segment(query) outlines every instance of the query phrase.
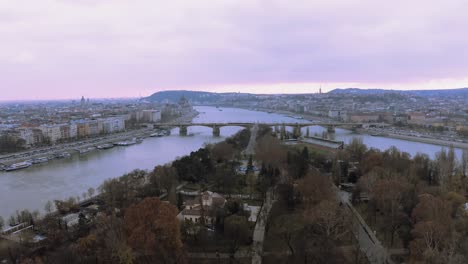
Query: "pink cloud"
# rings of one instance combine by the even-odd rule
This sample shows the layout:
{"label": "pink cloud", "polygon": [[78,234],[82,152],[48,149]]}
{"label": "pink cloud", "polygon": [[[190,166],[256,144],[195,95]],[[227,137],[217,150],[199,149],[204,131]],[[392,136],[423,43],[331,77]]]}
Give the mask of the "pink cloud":
{"label": "pink cloud", "polygon": [[340,1],[336,0],[318,1],[239,1],[227,0],[205,1],[170,1],[138,0],[134,1],[54,0],[32,1],[18,0],[0,2],[0,74],[2,99],[75,98],[84,95],[88,97],[125,96],[146,95],[161,89],[195,89],[221,91],[232,89],[254,92],[259,89],[264,92],[274,92],[280,89],[303,92],[314,91],[321,84],[328,89],[351,86],[403,89],[426,88],[449,88],[467,86],[468,58],[465,48],[468,44],[468,37],[465,33],[468,21],[464,13],[468,6],[468,2],[459,0],[440,2],[398,0],[384,3],[368,0]]}

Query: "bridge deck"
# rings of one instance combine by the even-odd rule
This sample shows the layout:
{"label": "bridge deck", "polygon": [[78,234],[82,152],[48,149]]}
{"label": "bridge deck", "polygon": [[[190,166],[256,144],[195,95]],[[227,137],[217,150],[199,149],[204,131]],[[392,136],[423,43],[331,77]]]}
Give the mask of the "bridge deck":
{"label": "bridge deck", "polygon": [[202,123],[160,123],[154,125],[161,126],[252,126],[255,124],[259,124],[271,126],[279,126],[283,125],[290,126],[350,126],[371,125],[378,125],[382,126],[387,124],[377,123],[342,123],[320,122],[261,122],[257,123],[253,122],[227,122],[223,123],[219,122],[204,122]]}

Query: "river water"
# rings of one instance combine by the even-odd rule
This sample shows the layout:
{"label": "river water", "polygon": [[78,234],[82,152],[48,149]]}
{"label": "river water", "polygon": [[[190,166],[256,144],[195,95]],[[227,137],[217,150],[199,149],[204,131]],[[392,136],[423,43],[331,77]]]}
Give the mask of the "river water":
{"label": "river water", "polygon": [[[142,169],[149,170],[160,164],[164,164],[198,149],[205,144],[220,141],[242,129],[241,127],[221,127],[221,137],[213,138],[211,128],[205,127],[188,127],[189,137],[179,137],[177,128],[172,130],[171,136],[156,138],[146,138],[143,143],[126,147],[115,147],[111,149],[92,152],[84,155],[74,154],[70,159],[55,160],[25,169],[11,172],[0,172],[0,216],[7,218],[17,210],[25,209],[42,211],[46,202],[50,200],[79,196],[90,187],[96,188],[107,179],[120,176],[135,169]],[[201,114],[192,121],[195,122],[308,122],[278,114],[230,108],[195,107]],[[395,146],[413,155],[419,152],[425,153],[432,157],[443,148],[440,146],[395,139],[365,135],[356,135],[347,130],[336,129],[335,139],[348,142],[354,137],[361,137],[368,146],[385,150],[391,146]],[[315,126],[310,128],[311,136],[315,133],[321,134],[324,128]],[[457,149],[457,156],[461,157],[461,150]]]}

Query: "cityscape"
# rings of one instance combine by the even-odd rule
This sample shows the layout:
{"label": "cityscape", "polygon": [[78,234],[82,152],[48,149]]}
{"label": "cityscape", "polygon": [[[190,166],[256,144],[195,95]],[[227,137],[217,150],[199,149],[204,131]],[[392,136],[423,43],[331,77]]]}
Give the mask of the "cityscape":
{"label": "cityscape", "polygon": [[466,49],[467,3],[462,1],[438,2],[395,0],[391,5],[372,1],[194,1],[122,0],[108,1],[21,0],[0,4],[0,169],[0,264],[108,264],[178,264],[261,263],[360,264],[468,264],[468,85]]}

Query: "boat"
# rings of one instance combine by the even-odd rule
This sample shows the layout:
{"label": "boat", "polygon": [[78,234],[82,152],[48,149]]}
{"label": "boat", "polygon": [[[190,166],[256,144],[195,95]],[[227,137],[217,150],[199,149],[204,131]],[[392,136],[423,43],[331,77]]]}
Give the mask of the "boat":
{"label": "boat", "polygon": [[128,146],[133,145],[137,143],[139,143],[137,139],[135,138],[133,138],[133,139],[125,141],[122,141],[114,143],[115,146]]}
{"label": "boat", "polygon": [[66,152],[62,152],[64,153],[59,153],[55,154],[55,157],[58,159],[67,158],[71,156],[70,153]]}
{"label": "boat", "polygon": [[164,133],[160,131],[161,132],[158,132],[150,134],[150,137],[160,137],[164,136]]}
{"label": "boat", "polygon": [[29,162],[24,161],[26,162],[21,162],[13,164],[4,168],[5,171],[12,171],[27,168],[31,166],[33,164]]}
{"label": "boat", "polygon": [[95,147],[89,147],[85,149],[78,150],[79,154],[85,154],[96,149]]}
{"label": "boat", "polygon": [[115,145],[111,144],[102,144],[104,145],[100,145],[96,147],[101,150],[105,149],[109,149],[113,147]]}
{"label": "boat", "polygon": [[31,161],[32,164],[37,164],[44,163],[49,161],[49,158],[47,157],[39,157],[37,158],[33,158]]}

